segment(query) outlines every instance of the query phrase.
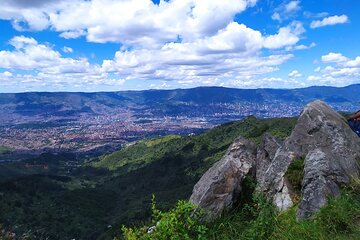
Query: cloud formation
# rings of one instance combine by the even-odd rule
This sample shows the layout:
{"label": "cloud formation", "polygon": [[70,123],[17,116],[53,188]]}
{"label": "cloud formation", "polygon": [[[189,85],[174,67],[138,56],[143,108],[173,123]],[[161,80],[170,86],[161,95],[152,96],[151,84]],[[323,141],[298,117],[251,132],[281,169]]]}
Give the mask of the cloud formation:
{"label": "cloud formation", "polygon": [[[274,10],[269,11],[275,21],[279,21],[273,26],[257,29],[241,22],[239,16],[258,4],[256,0],[162,0],[156,5],[150,0],[56,0],[52,1],[40,0],[29,1],[23,0],[5,0],[0,2],[0,19],[9,20],[14,28],[21,33],[8,41],[11,47],[0,51],[0,75],[6,84],[15,84],[23,86],[55,85],[56,89],[71,85],[93,86],[95,91],[97,85],[109,85],[120,86],[128,81],[139,80],[156,80],[162,84],[152,87],[215,85],[238,87],[277,86],[300,86],[302,74],[295,70],[286,75],[290,71],[285,71],[283,78],[264,76],[279,70],[281,65],[294,58],[295,51],[309,49],[316,46],[315,42],[302,43],[305,31],[303,23],[294,18],[305,15],[313,19],[319,19],[311,24],[313,28],[349,21],[346,15],[328,17],[328,13],[308,13],[299,14],[302,9],[300,0],[285,1]],[[102,59],[73,57],[81,53],[68,39],[84,38],[88,42],[104,44],[109,43],[117,43],[119,47],[113,56]],[[58,47],[31,37],[24,37],[22,31],[52,31],[58,34],[62,42]],[[339,55],[329,53],[328,56],[323,56],[323,62],[336,65],[348,61],[349,66],[357,64],[357,60],[342,59]]]}
{"label": "cloud formation", "polygon": [[297,78],[302,77],[302,75],[298,70],[294,70],[287,75],[291,78]]}
{"label": "cloud formation", "polygon": [[349,20],[347,16],[346,15],[342,15],[340,16],[336,15],[334,16],[326,17],[321,20],[312,21],[310,25],[311,28],[317,28],[334,25],[347,23]]}
{"label": "cloud formation", "polygon": [[360,75],[360,56],[355,57],[355,59],[351,59],[345,56],[340,53],[335,53],[331,52],[322,56],[321,60],[326,66],[321,68],[321,67],[316,68],[315,71],[318,75],[312,75],[307,78],[307,80],[318,83],[323,84],[342,86],[354,83],[359,79]]}
{"label": "cloud formation", "polygon": [[300,4],[300,0],[293,0],[295,1],[285,2],[281,4],[281,5],[276,8],[272,16],[270,17],[274,20],[281,22],[284,20],[292,17],[301,9]]}
{"label": "cloud formation", "polygon": [[[206,0],[183,0],[161,1],[158,5],[149,0],[125,0],[121,1],[109,0],[66,0],[54,2],[37,0],[32,3],[18,0],[1,3],[0,18],[12,20],[14,27],[20,31],[27,29],[38,31],[50,28],[64,38],[76,38],[85,36],[88,41],[101,43],[112,42],[118,43],[122,46],[114,55],[114,59],[104,59],[102,63],[92,64],[85,58],[76,58],[65,57],[48,44],[40,43],[32,37],[16,36],[8,42],[13,46],[13,50],[0,51],[0,68],[7,70],[19,70],[26,71],[23,77],[15,75],[7,77],[16,81],[37,83],[40,78],[46,83],[69,84],[76,79],[87,79],[84,81],[99,84],[118,82],[122,83],[129,80],[157,80],[165,82],[173,81],[185,86],[196,84],[204,85],[227,84],[231,81],[236,82],[239,87],[248,86],[250,82],[254,85],[263,80],[261,75],[277,71],[280,65],[291,59],[294,55],[284,52],[285,48],[295,48],[305,30],[301,22],[294,21],[287,25],[280,27],[276,33],[266,35],[243,24],[234,21],[234,17],[256,4],[257,0]],[[294,1],[283,7],[289,13],[297,10],[299,1]],[[61,49],[63,53],[72,53],[73,49],[65,46]],[[264,50],[281,52],[264,54]],[[61,81],[58,76],[63,76]]]}

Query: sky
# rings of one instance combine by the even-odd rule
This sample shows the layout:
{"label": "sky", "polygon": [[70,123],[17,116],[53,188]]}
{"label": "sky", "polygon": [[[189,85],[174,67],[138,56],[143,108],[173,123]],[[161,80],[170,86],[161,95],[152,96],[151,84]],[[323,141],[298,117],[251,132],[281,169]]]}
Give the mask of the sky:
{"label": "sky", "polygon": [[237,88],[297,88],[317,85],[342,86],[360,83],[360,0],[166,0],[0,0],[0,92],[67,91],[87,92],[104,91],[189,88],[201,86],[219,86]]}

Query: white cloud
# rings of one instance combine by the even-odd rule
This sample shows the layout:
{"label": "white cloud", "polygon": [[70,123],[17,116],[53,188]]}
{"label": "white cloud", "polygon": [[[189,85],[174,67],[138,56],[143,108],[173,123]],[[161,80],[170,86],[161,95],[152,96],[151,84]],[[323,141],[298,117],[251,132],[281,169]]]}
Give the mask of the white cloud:
{"label": "white cloud", "polygon": [[232,21],[235,15],[242,12],[247,8],[255,5],[256,0],[225,0],[221,1],[215,0],[177,0],[167,1],[161,0],[159,5],[154,4],[151,0],[94,0],[90,1],[84,0],[64,0],[60,1],[36,1],[32,4],[21,4],[17,1],[6,1],[0,3],[0,19],[12,20],[15,27],[20,30],[26,29],[39,31],[49,27],[53,30],[60,32],[60,36],[67,38],[75,38],[85,35],[89,41],[102,43],[107,42],[120,42],[124,44],[150,45],[174,41],[180,36],[185,40],[212,35]]}
{"label": "white cloud", "polygon": [[321,79],[321,77],[319,76],[309,75],[311,76],[308,76],[307,80],[310,81],[320,81]]}
{"label": "white cloud", "polygon": [[72,88],[78,85],[83,87],[85,92],[87,87],[94,91],[99,90],[96,86],[101,85],[121,86],[125,80],[118,78],[113,78],[107,73],[102,71],[101,66],[90,64],[86,58],[73,59],[64,57],[50,46],[38,43],[35,39],[22,36],[17,36],[8,41],[15,49],[11,51],[0,51],[0,68],[12,70],[21,70],[22,73],[14,74],[8,71],[3,72],[0,76],[7,80],[5,82],[0,80],[0,86],[18,86],[19,89],[47,88],[52,89]]}
{"label": "white cloud", "polygon": [[11,72],[7,71],[3,72],[1,72],[0,75],[2,77],[12,77],[13,75]]}
{"label": "white cloud", "polygon": [[86,32],[84,30],[80,29],[81,30],[69,31],[62,32],[59,36],[66,39],[75,39],[86,35]]}
{"label": "white cloud", "polygon": [[279,13],[277,12],[275,12],[271,17],[272,19],[277,21],[281,21],[281,17]]}
{"label": "white cloud", "polygon": [[[115,53],[113,59],[104,59],[101,64],[90,64],[86,58],[70,58],[62,56],[62,52],[71,53],[72,49],[64,46],[60,54],[47,44],[39,43],[34,39],[21,36],[13,38],[10,42],[15,50],[0,51],[0,68],[28,71],[22,78],[35,85],[41,80],[45,83],[68,84],[76,79],[76,85],[82,81],[84,85],[89,82],[101,84],[111,83],[117,80],[119,84],[129,80],[158,80],[162,82],[172,81],[181,84],[220,84],[233,80],[239,82],[244,81],[242,86],[255,86],[262,81],[261,75],[279,70],[279,66],[294,56],[281,50],[286,49],[298,50],[308,48],[313,46],[298,45],[305,30],[302,23],[295,21],[286,26],[280,27],[276,33],[272,35],[262,33],[245,25],[234,21],[234,16],[257,4],[255,0],[180,0],[162,1],[157,5],[148,0],[94,0],[90,1],[80,0],[59,0],[54,2],[42,0],[30,1],[25,3],[21,0],[0,2],[0,19],[12,20],[14,25],[20,30],[42,30],[48,28],[59,33],[61,37],[69,39],[85,36],[87,41],[102,43],[110,42],[121,43],[121,49]],[[289,17],[300,9],[300,1],[292,1],[282,6],[281,17]],[[263,51],[269,48],[273,51]]]}
{"label": "white cloud", "polygon": [[285,6],[285,12],[292,12],[300,10],[300,5],[299,7],[300,1],[292,1],[288,3]]}
{"label": "white cloud", "polygon": [[300,40],[299,35],[303,33],[305,30],[303,27],[302,23],[298,22],[293,22],[293,23],[286,27],[284,27],[280,28],[278,34],[269,36],[265,38],[264,43],[264,47],[271,49],[281,48],[287,46],[296,44],[299,40]]}
{"label": "white cloud", "polygon": [[294,0],[296,1],[285,2],[276,8],[271,18],[274,20],[281,22],[285,19],[288,19],[295,16],[297,12],[301,9],[300,4],[300,0]]}
{"label": "white cloud", "polygon": [[357,57],[353,60],[348,61],[346,64],[346,66],[351,67],[360,67],[360,56]]}
{"label": "white cloud", "polygon": [[70,47],[64,46],[62,49],[63,52],[68,53],[72,53],[73,51],[74,50]]}
{"label": "white cloud", "polygon": [[287,75],[292,78],[297,78],[302,77],[302,75],[298,70],[294,70]]}
{"label": "white cloud", "polygon": [[349,59],[348,57],[344,56],[340,53],[330,53],[321,57],[323,63],[331,64],[322,68],[318,67],[314,70],[318,75],[312,75],[307,78],[310,81],[315,81],[319,84],[333,85],[342,86],[353,84],[357,82],[360,77],[360,56],[358,56],[354,59]]}
{"label": "white cloud", "polygon": [[348,18],[346,15],[342,15],[340,16],[337,15],[333,16],[327,17],[321,20],[312,21],[310,25],[311,28],[316,28],[333,25],[340,24],[342,24],[348,22]]}
{"label": "white cloud", "polygon": [[113,60],[105,60],[102,65],[103,72],[115,72],[121,77],[129,79],[154,79],[172,81],[177,81],[181,84],[190,84],[197,83],[204,84],[215,83],[229,79],[240,78],[264,74],[278,70],[278,66],[290,59],[294,56],[290,54],[282,55],[273,55],[265,57],[260,56],[262,47],[271,49],[282,48],[287,45],[294,44],[299,40],[296,34],[302,34],[302,26],[297,23],[279,30],[277,35],[264,36],[259,32],[245,26],[245,25],[232,22],[227,27],[211,37],[207,37],[196,40],[192,42],[168,43],[163,46],[159,49],[135,49],[131,51],[118,51]]}
{"label": "white cloud", "polygon": [[341,54],[339,53],[335,53],[331,52],[326,55],[322,56],[321,59],[324,62],[333,62],[337,63],[347,61],[348,59]]}
{"label": "white cloud", "polygon": [[292,46],[288,46],[286,47],[286,51],[302,50],[306,50],[312,48],[316,46],[316,43],[313,42],[309,45],[303,45],[303,44]]}

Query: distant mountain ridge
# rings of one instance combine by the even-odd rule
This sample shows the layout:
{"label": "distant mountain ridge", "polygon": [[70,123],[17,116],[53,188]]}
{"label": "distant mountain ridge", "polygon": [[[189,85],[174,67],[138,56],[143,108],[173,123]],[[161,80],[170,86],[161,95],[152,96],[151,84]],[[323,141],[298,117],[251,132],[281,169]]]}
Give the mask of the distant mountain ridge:
{"label": "distant mountain ridge", "polygon": [[177,112],[182,111],[181,107],[186,108],[190,105],[193,106],[203,106],[211,104],[232,104],[248,102],[263,104],[276,102],[283,103],[295,103],[302,106],[307,103],[317,99],[323,100],[331,104],[350,105],[358,105],[360,101],[360,84],[343,87],[336,87],[318,86],[295,89],[241,89],[217,87],[200,87],[189,89],[159,90],[129,91],[107,92],[82,93],[80,92],[40,92],[18,93],[0,93],[0,112],[14,112],[22,115],[51,114],[55,114],[61,112],[71,115],[81,113],[97,113],[119,107],[124,107],[137,109],[142,108],[155,108],[160,110],[167,114],[172,114],[172,110],[167,108],[175,108]]}

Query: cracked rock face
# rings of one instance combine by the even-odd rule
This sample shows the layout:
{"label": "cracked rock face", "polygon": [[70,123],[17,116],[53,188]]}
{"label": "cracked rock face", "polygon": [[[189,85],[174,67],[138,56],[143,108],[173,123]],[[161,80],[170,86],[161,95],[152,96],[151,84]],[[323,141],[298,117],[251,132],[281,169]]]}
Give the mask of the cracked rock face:
{"label": "cracked rock face", "polygon": [[269,133],[265,133],[262,138],[262,143],[258,146],[257,150],[256,159],[256,178],[257,182],[262,182],[265,175],[266,170],[268,169],[271,163],[274,158],[277,151],[281,146],[282,142],[270,134]]}
{"label": "cracked rock face", "polygon": [[193,192],[190,198],[190,201],[204,209],[206,214],[205,218],[209,220],[220,216],[225,209],[231,207],[237,200],[241,191],[241,184],[244,179],[251,169],[255,164],[256,154],[256,146],[245,138],[240,137],[231,145],[223,158],[212,166],[201,178],[194,187]]}
{"label": "cracked rock face", "polygon": [[309,216],[320,209],[326,202],[328,197],[338,195],[340,191],[339,186],[344,183],[348,183],[351,179],[359,176],[360,167],[358,162],[360,158],[360,140],[347,124],[346,120],[322,101],[316,101],[307,105],[302,112],[292,133],[286,140],[283,145],[279,148],[259,184],[259,189],[272,199],[275,205],[280,209],[287,209],[292,206],[289,187],[284,176],[293,159],[298,158],[305,158],[304,178],[302,183],[301,200],[297,214],[300,218]]}

